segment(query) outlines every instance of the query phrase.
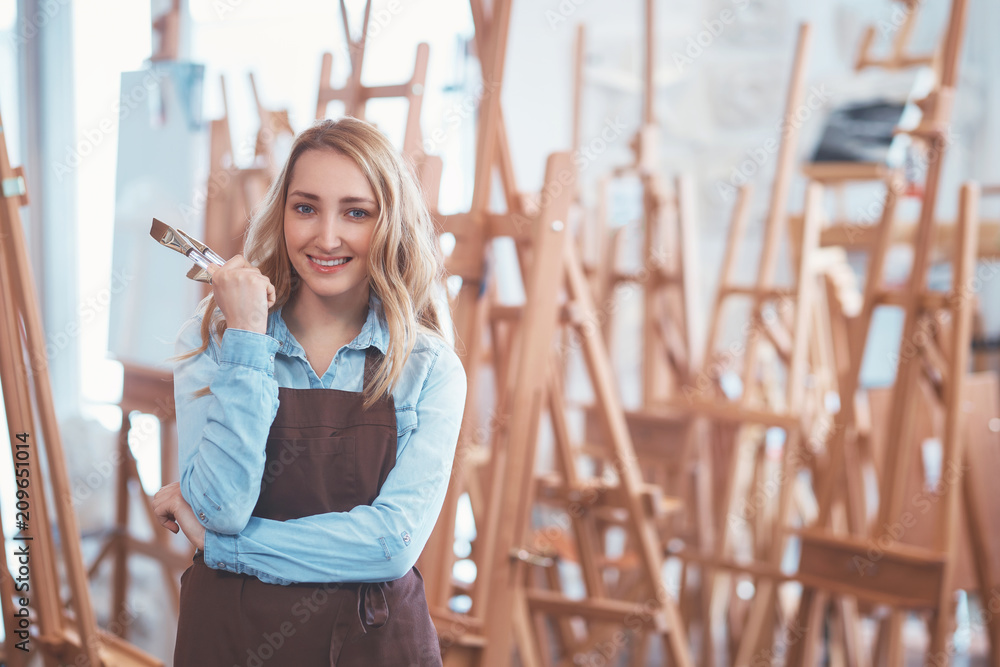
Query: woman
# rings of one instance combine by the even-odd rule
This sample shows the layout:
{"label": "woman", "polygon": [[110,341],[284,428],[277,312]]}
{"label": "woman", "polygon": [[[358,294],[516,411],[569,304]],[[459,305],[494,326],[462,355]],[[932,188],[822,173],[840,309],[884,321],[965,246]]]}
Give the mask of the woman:
{"label": "woman", "polygon": [[443,271],[431,220],[410,170],[382,134],[365,122],[347,118],[320,122],[296,137],[286,164],[250,224],[243,257],[237,256],[212,272],[213,293],[179,333],[174,374],[181,480],[158,491],[153,503],[162,523],[175,533],[179,527],[197,549],[194,562],[183,575],[174,665],[441,665],[440,652],[415,563],[434,526],[446,492],[465,399],[465,375],[459,359],[442,336],[432,301]]}

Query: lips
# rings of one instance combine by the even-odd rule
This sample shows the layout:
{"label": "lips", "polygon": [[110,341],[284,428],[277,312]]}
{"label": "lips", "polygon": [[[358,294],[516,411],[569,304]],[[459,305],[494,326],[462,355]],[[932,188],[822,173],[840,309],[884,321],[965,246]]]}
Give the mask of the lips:
{"label": "lips", "polygon": [[314,271],[321,273],[334,273],[340,271],[353,259],[349,257],[345,257],[330,259],[321,259],[307,255],[310,266]]}
{"label": "lips", "polygon": [[315,257],[309,256],[310,260],[322,266],[326,266],[327,267],[341,265],[351,260],[349,258],[338,258],[330,260],[322,260]]}

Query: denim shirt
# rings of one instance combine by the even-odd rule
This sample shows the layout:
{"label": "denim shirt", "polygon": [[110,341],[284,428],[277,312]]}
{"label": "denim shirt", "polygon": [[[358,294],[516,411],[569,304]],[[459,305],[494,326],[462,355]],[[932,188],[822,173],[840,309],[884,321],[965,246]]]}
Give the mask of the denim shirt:
{"label": "denim shirt", "polygon": [[[316,374],[277,310],[269,316],[267,334],[227,328],[220,344],[213,337],[206,352],[174,363],[174,378],[182,494],[206,530],[203,559],[210,568],[252,575],[267,583],[391,581],[404,575],[413,567],[435,524],[447,490],[465,402],[466,376],[458,356],[446,342],[429,334],[420,334],[393,392],[398,434],[396,462],[372,505],[284,521],[250,516],[258,500],[265,463],[265,443],[278,407],[278,387],[325,388],[362,392],[366,350],[372,345],[384,353],[389,343],[379,300],[372,295],[367,319],[358,337],[338,351],[322,378]],[[201,315],[195,315],[183,325],[176,342],[177,355],[201,346]],[[207,386],[212,394],[195,398],[194,393]]]}

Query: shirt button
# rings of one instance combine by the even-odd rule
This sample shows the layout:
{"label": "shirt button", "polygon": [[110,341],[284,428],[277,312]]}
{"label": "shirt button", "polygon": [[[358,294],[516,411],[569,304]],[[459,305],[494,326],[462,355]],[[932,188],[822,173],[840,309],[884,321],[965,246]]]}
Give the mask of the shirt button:
{"label": "shirt button", "polygon": [[201,520],[206,520],[206,516],[204,512],[199,512],[199,514],[198,515]]}
{"label": "shirt button", "polygon": [[225,565],[225,563],[220,561],[221,562],[217,562],[217,566],[220,568],[223,568]]}
{"label": "shirt button", "polygon": [[409,533],[405,532],[402,535],[403,542],[406,544],[409,544],[411,540]]}

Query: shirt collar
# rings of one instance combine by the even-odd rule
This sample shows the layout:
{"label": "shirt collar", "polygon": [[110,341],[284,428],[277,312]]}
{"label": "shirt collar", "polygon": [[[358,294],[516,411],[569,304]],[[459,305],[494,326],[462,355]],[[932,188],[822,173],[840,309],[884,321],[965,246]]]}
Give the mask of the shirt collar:
{"label": "shirt collar", "polygon": [[[384,313],[381,300],[372,292],[370,292],[368,313],[361,331],[346,347],[362,351],[373,346],[383,354],[386,354],[389,338],[384,317]],[[281,315],[281,307],[269,315],[267,334],[279,342],[279,352],[291,356],[305,352],[288,329]]]}

